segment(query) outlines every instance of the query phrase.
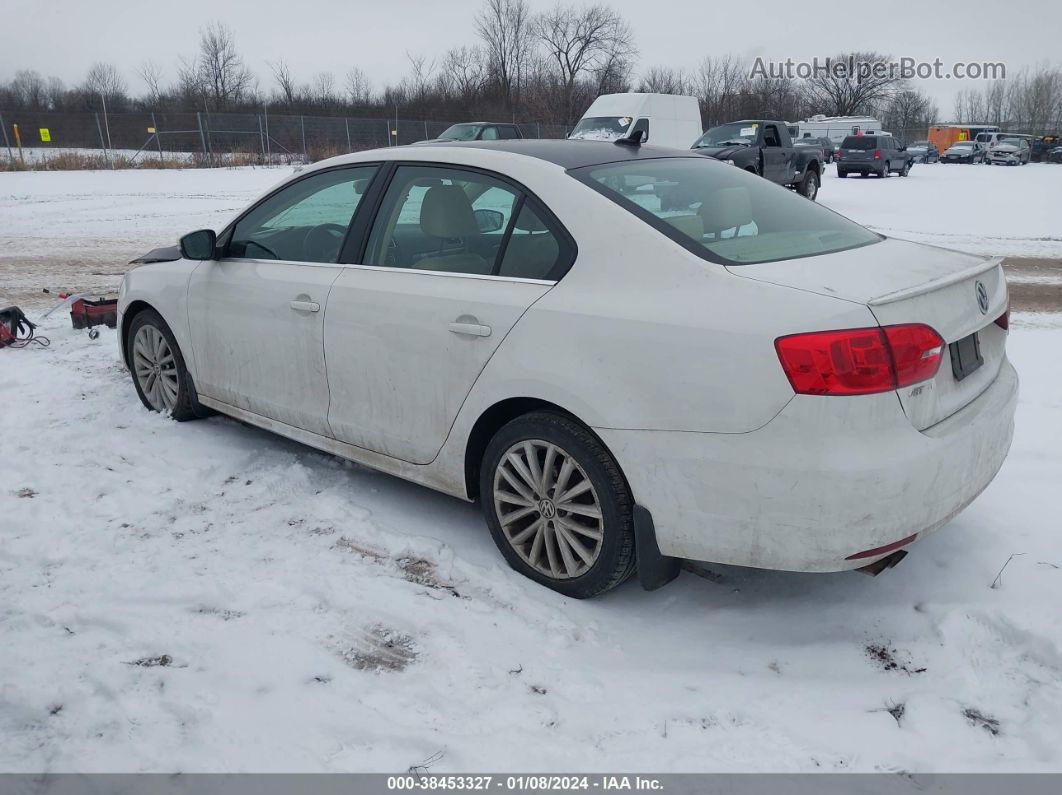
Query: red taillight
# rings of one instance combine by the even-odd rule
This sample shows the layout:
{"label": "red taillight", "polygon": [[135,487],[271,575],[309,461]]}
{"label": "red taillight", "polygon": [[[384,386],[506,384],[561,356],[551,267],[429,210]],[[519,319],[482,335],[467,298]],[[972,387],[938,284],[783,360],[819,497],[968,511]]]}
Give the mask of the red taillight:
{"label": "red taillight", "polygon": [[877,160],[881,159],[881,150],[879,149],[875,149],[873,155],[873,159]]}
{"label": "red taillight", "polygon": [[835,159],[839,160],[842,159],[842,151],[841,149],[837,149],[836,151],[835,149]]}
{"label": "red taillight", "polygon": [[930,379],[937,373],[942,357],[945,342],[931,327],[921,324],[905,324],[891,326],[798,334],[778,338],[775,342],[776,351],[793,388],[799,394],[826,395],[859,395],[888,391]]}
{"label": "red taillight", "polygon": [[1009,330],[1009,316],[1010,312],[1009,303],[1003,314],[994,320],[996,325],[1005,330]]}

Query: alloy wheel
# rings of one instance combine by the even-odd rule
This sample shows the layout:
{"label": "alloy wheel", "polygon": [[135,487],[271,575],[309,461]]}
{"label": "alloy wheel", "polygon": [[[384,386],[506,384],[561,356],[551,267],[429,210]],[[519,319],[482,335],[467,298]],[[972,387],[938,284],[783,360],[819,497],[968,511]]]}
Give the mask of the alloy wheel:
{"label": "alloy wheel", "polygon": [[154,325],[146,324],[139,328],[134,337],[132,349],[133,369],[138,383],[142,392],[154,409],[161,412],[172,412],[177,402],[179,389],[178,373],[174,354],[164,335]]}
{"label": "alloy wheel", "polygon": [[586,573],[600,556],[604,533],[603,515],[597,492],[585,471],[574,458],[557,444],[537,439],[530,439],[513,444],[498,461],[493,478],[494,509],[505,538],[520,558],[542,575],[555,579],[571,579]]}

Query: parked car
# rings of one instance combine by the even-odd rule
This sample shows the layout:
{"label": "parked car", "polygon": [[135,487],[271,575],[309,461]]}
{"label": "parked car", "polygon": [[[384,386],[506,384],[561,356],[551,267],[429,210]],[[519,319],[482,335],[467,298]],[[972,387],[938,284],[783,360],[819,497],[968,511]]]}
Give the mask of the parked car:
{"label": "parked car", "polygon": [[967,140],[956,142],[943,152],[940,162],[947,163],[979,163],[984,161],[986,155],[986,151],[981,143],[974,141]]}
{"label": "parked car", "polygon": [[827,164],[832,163],[835,158],[835,153],[836,145],[828,137],[808,137],[793,139],[793,146],[817,146],[821,152],[821,162]]}
{"label": "parked car", "polygon": [[1031,147],[1028,140],[1024,138],[1005,138],[992,149],[990,155],[990,162],[994,165],[1025,165],[1031,160]]}
{"label": "parked car", "polygon": [[1057,146],[1047,151],[1046,158],[1047,162],[1054,163],[1062,163],[1062,146]]}
{"label": "parked car", "polygon": [[184,421],[216,411],[322,450],[481,505],[493,539],[512,568],[570,597],[593,597],[637,573],[644,587],[657,587],[677,575],[680,558],[794,571],[881,570],[897,563],[908,545],[943,526],[991,482],[1010,448],[1018,379],[1006,356],[1008,295],[1000,260],[884,237],[739,168],[682,150],[598,142],[533,140],[390,148],[339,156],[305,168],[244,209],[221,233],[201,229],[138,260],[122,279],[118,310],[120,351],[142,405]]}
{"label": "parked car", "polygon": [[793,146],[785,122],[765,120],[743,120],[722,125],[708,130],[691,147],[696,153],[719,160],[756,174],[776,183],[796,190],[807,198],[814,200],[821,184],[822,156],[818,148]]}
{"label": "parked car", "polygon": [[489,122],[456,123],[448,128],[436,138],[420,143],[441,141],[452,142],[461,141],[523,139],[523,136],[518,125],[514,124]]}
{"label": "parked car", "polygon": [[907,150],[912,156],[914,163],[935,163],[940,161],[940,154],[936,147],[928,141],[916,141],[908,146]]}
{"label": "parked car", "polygon": [[1062,136],[1056,135],[1045,135],[1034,139],[1031,143],[1031,158],[1033,162],[1049,162],[1049,154],[1051,150],[1060,145],[1062,141]]}
{"label": "parked car", "polygon": [[890,135],[855,135],[844,138],[837,154],[837,176],[843,178],[854,172],[864,176],[871,174],[884,178],[894,172],[903,177],[908,177],[914,159],[913,155],[909,152]]}

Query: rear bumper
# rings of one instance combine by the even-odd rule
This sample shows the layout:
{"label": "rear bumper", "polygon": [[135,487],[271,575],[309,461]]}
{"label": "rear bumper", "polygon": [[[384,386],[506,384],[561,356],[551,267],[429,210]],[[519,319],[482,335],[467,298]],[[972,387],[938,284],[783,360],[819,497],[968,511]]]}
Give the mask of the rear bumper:
{"label": "rear bumper", "polygon": [[865,566],[888,553],[853,558],[854,555],[937,530],[965,507],[992,481],[1010,449],[1019,378],[1010,363],[1005,360],[995,381],[977,399],[947,419],[919,433],[907,420],[894,393],[850,399],[797,396],[768,425],[744,435],[595,429],[620,461],[638,502],[652,512],[660,552],[669,556],[762,568],[818,572],[846,570]]}

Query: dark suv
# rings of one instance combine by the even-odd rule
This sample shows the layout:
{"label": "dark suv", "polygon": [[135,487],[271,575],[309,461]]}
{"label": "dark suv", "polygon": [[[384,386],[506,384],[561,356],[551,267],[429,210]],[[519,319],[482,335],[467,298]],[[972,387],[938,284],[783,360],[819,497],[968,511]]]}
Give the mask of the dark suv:
{"label": "dark suv", "polygon": [[850,173],[858,173],[865,176],[872,173],[883,178],[894,172],[904,177],[908,176],[914,157],[895,139],[889,135],[855,135],[845,137],[836,153],[837,161],[837,175],[843,179]]}

